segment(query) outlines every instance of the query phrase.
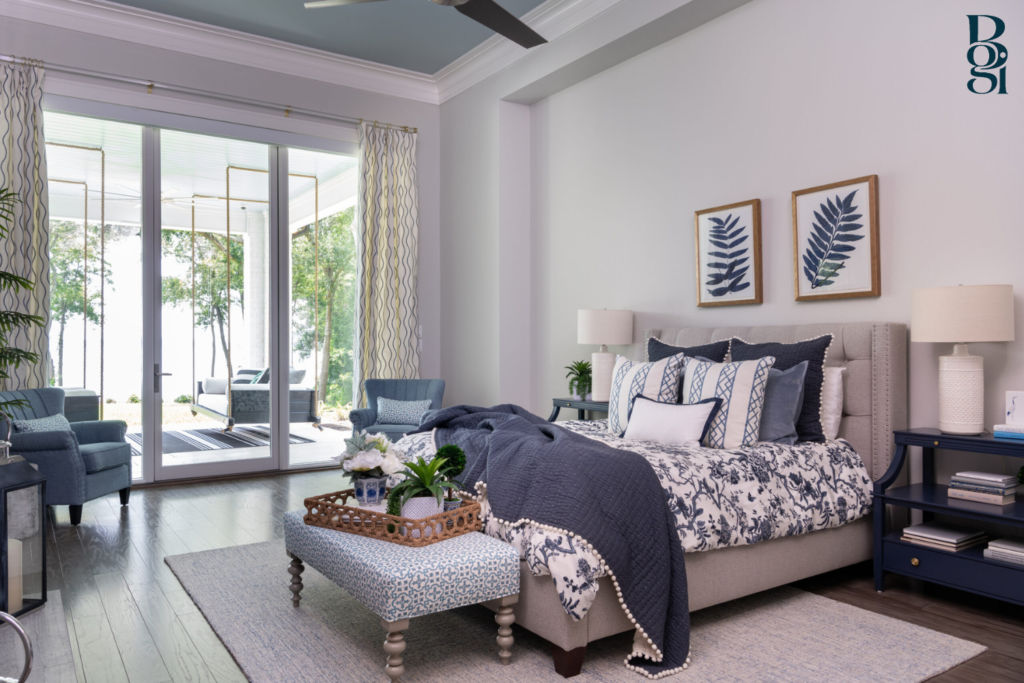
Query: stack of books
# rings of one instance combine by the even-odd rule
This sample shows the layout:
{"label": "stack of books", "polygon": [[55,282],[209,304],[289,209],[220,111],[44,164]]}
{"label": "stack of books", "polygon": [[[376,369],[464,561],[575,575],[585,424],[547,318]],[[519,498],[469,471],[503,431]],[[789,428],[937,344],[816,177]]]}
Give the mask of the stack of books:
{"label": "stack of books", "polygon": [[910,543],[931,548],[955,552],[983,543],[988,539],[983,531],[965,528],[940,522],[929,522],[905,528],[901,540]]}
{"label": "stack of books", "polygon": [[948,498],[998,505],[1006,505],[1014,503],[1017,490],[1017,481],[1016,476],[969,471],[958,473],[951,478],[948,494]]}
{"label": "stack of books", "polygon": [[1005,439],[1024,440],[1024,424],[1002,424],[993,426],[993,437],[1001,439]]}
{"label": "stack of books", "polygon": [[1005,538],[991,541],[983,552],[984,557],[1013,564],[1024,566],[1024,539],[1015,539]]}

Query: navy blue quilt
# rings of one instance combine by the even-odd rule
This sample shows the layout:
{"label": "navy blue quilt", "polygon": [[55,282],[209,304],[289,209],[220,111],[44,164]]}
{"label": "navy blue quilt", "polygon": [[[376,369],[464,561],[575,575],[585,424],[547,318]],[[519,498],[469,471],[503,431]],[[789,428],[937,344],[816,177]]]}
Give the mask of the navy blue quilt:
{"label": "navy blue quilt", "polygon": [[663,655],[661,663],[634,656],[629,663],[654,675],[683,666],[689,651],[689,614],[684,555],[661,484],[651,465],[640,455],[615,448],[562,429],[514,404],[490,407],[455,406],[433,413],[416,431],[435,430],[435,445],[457,444],[467,453],[467,466],[459,480],[471,491],[477,482],[485,482],[491,511],[500,519],[511,522],[526,519],[572,532],[591,543],[613,572],[631,615]]}

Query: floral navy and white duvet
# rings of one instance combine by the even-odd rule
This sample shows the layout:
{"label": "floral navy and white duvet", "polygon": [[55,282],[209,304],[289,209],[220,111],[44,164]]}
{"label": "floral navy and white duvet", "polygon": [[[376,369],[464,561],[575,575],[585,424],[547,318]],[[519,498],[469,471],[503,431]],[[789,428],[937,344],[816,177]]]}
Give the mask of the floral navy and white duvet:
{"label": "floral navy and white duvet", "polygon": [[[675,519],[679,538],[685,552],[696,552],[741,545],[841,526],[871,512],[872,482],[857,452],[844,440],[815,443],[803,442],[792,446],[763,443],[730,450],[705,448],[698,445],[668,446],[649,442],[624,440],[608,433],[606,421],[565,421],[558,426],[645,457],[657,473]],[[480,498],[485,532],[516,547],[534,575],[551,575],[565,611],[576,620],[583,618],[596,597],[601,570],[599,561],[571,537],[526,526],[510,526],[491,517],[485,494]],[[436,450],[431,432],[405,436],[399,444],[409,460],[421,456],[429,461]]]}

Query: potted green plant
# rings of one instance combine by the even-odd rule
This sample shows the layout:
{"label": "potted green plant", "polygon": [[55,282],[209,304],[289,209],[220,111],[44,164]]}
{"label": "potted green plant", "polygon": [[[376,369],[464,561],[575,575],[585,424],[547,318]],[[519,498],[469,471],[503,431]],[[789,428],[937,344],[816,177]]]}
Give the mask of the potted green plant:
{"label": "potted green plant", "polygon": [[389,499],[389,509],[394,509],[391,505],[390,500],[396,497],[399,502],[400,516],[412,519],[418,519],[438,514],[443,511],[443,497],[446,489],[460,488],[459,482],[446,480],[440,469],[448,462],[443,457],[436,457],[428,463],[420,456],[415,463],[406,463],[406,468],[402,473],[406,478],[393,488]]}
{"label": "potted green plant", "polygon": [[356,499],[360,506],[378,505],[384,502],[387,482],[390,475],[398,473],[403,467],[402,458],[404,454],[383,434],[368,434],[362,431],[345,440],[347,451],[331,459],[340,463],[352,480]]}
{"label": "potted green plant", "polygon": [[[455,478],[463,472],[466,464],[466,456],[464,450],[454,444],[448,444],[439,448],[434,458],[443,458],[445,462],[438,471],[448,481],[462,486]],[[462,500],[454,496],[455,488],[448,488],[446,497],[442,504],[445,512],[456,509],[461,506]]]}
{"label": "potted green plant", "polygon": [[[19,368],[22,362],[39,363],[39,354],[6,345],[6,337],[19,328],[29,325],[41,327],[45,326],[45,319],[39,316],[11,310],[0,310],[0,379],[10,379],[9,370]],[[15,204],[21,202],[16,193],[6,188],[0,188],[0,238],[7,239],[10,233],[9,223],[13,220]],[[0,270],[0,291],[7,290],[15,294],[21,291],[30,291],[35,287],[31,281],[12,272]],[[9,437],[11,420],[9,413],[10,409],[22,407],[27,408],[29,404],[26,399],[0,400],[0,414],[7,423],[6,437]],[[9,442],[0,437],[0,442],[9,448]]]}
{"label": "potted green plant", "polygon": [[569,379],[569,392],[574,400],[590,400],[591,396],[592,378],[592,369],[590,361],[577,361],[564,368],[568,370],[566,377]]}

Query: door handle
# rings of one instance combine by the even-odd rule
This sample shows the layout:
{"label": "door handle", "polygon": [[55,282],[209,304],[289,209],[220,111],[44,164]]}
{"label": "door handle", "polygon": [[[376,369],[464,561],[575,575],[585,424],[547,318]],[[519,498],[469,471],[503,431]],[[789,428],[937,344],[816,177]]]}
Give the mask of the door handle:
{"label": "door handle", "polygon": [[166,376],[172,376],[172,373],[164,373],[160,372],[160,368],[159,364],[154,364],[154,392],[158,393],[161,392],[161,377]]}

